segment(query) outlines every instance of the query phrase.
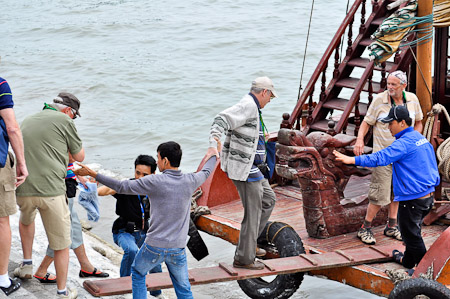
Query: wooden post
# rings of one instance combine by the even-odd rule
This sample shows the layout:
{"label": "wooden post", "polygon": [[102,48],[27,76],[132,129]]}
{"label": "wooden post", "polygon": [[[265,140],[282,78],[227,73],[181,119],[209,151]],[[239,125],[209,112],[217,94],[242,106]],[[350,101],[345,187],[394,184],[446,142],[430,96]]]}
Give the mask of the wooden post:
{"label": "wooden post", "polygon": [[[431,110],[432,106],[432,100],[431,96],[432,82],[431,72],[432,66],[432,40],[430,39],[425,43],[418,45],[417,50],[417,64],[416,74],[417,72],[416,81],[416,94],[420,102],[423,114],[424,115],[423,124],[425,124],[427,117],[427,113]],[[425,0],[418,0],[418,16],[424,16],[432,14],[433,5],[433,1]],[[426,23],[418,25],[418,29],[422,29],[426,27],[432,25],[429,23]],[[423,37],[425,34],[419,32],[417,38]]]}

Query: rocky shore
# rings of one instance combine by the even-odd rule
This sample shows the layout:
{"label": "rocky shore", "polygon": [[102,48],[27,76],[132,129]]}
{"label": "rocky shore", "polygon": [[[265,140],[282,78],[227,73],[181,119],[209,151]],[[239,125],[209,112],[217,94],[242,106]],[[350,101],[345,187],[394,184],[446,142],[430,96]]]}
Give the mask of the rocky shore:
{"label": "rocky shore", "polygon": [[[94,266],[104,271],[109,273],[111,278],[119,278],[119,273],[120,263],[122,256],[121,250],[89,232],[84,232],[83,236],[87,255]],[[26,299],[39,298],[56,298],[56,284],[41,284],[38,280],[34,278],[30,280],[22,280],[22,287],[17,291],[9,296],[5,296],[1,291],[0,298]],[[10,276],[22,260],[22,252],[18,226],[20,211],[14,215],[9,217],[12,231],[12,245],[10,257],[9,270]],[[90,295],[82,286],[83,282],[86,278],[79,278],[78,274],[80,269],[77,258],[72,250],[70,250],[70,257],[67,287],[76,288],[78,292],[78,298],[97,298]],[[37,268],[45,254],[48,243],[46,235],[38,212],[36,219],[36,232],[33,247],[33,261],[34,269]],[[164,295],[168,298],[176,298],[175,294],[173,290],[164,290]],[[131,294],[105,297],[119,299],[132,298]],[[55,274],[53,263],[48,271]]]}

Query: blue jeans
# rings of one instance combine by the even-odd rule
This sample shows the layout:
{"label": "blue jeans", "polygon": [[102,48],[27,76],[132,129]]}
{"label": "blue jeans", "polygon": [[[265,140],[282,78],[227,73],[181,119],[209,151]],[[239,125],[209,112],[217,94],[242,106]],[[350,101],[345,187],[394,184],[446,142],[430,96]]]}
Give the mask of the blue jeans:
{"label": "blue jeans", "polygon": [[133,299],[147,299],[146,276],[147,272],[163,262],[166,264],[178,299],[193,299],[188,274],[186,254],[185,248],[163,248],[153,247],[147,244],[144,244],[139,251],[132,266],[132,283]]}
{"label": "blue jeans", "polygon": [[[113,239],[115,243],[123,249],[124,253],[121,263],[120,272],[120,277],[131,276],[131,267],[137,253],[145,240],[146,234],[144,231],[140,231],[132,233],[132,234],[125,231],[125,229],[121,229],[117,234],[113,232]],[[161,264],[149,270],[150,273],[157,273],[162,272]],[[152,291],[149,293],[153,296],[156,296],[162,293],[160,289],[156,291]]]}

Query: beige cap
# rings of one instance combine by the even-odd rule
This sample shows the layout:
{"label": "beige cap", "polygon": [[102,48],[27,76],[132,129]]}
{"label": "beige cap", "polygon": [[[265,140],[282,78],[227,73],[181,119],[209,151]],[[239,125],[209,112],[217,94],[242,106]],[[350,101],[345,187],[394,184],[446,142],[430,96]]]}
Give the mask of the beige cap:
{"label": "beige cap", "polygon": [[274,88],[273,83],[271,79],[265,76],[263,77],[259,77],[252,81],[252,87],[260,88],[269,90],[271,91],[273,96],[275,97],[279,97],[278,96]]}

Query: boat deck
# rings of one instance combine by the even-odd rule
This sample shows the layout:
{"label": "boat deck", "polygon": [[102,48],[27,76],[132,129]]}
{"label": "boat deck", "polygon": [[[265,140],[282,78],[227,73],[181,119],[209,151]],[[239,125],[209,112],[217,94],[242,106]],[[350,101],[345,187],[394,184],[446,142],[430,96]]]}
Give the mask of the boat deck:
{"label": "boat deck", "polygon": [[[323,239],[318,239],[309,237],[306,230],[303,214],[302,201],[302,196],[300,188],[294,185],[279,187],[278,185],[274,190],[277,198],[277,202],[271,216],[270,221],[277,221],[286,223],[293,227],[301,238],[306,248],[319,252],[328,252],[338,250],[350,249],[367,246],[358,239],[355,232]],[[208,232],[223,238],[235,244],[237,243],[238,234],[243,216],[243,209],[240,200],[237,200],[210,208],[212,214],[202,216],[199,224],[202,229]],[[345,196],[349,198],[358,198],[358,194],[367,194],[370,176],[362,178],[354,177],[345,190]],[[423,226],[422,233],[427,249],[447,227],[440,225]],[[393,243],[398,243],[398,250],[404,250],[402,242],[386,236],[383,233],[384,226],[380,226],[373,229],[374,235],[377,241],[375,245],[393,245]],[[378,264],[372,264],[369,266],[382,272],[388,269],[398,269],[403,267],[395,263],[390,262]],[[207,223],[214,223],[210,229],[205,228]],[[224,226],[231,228],[230,232],[225,232]],[[223,226],[218,230],[217,228]]]}

